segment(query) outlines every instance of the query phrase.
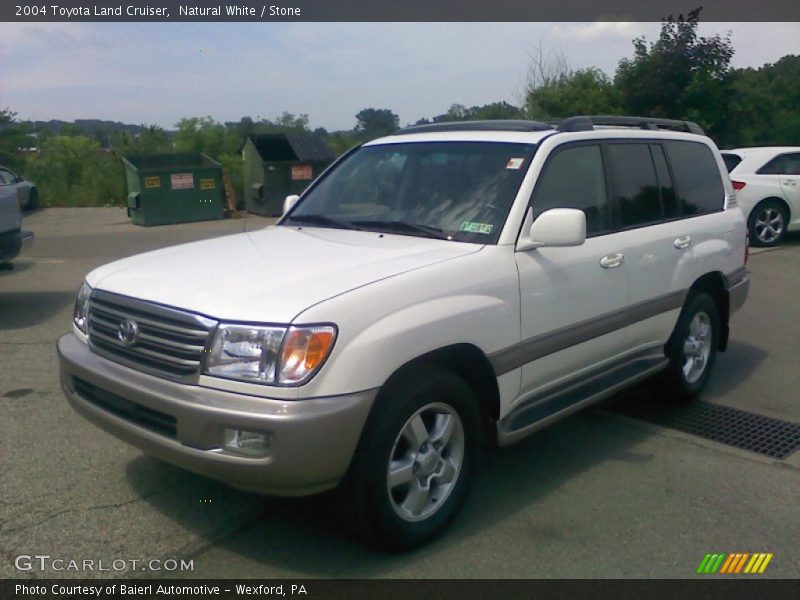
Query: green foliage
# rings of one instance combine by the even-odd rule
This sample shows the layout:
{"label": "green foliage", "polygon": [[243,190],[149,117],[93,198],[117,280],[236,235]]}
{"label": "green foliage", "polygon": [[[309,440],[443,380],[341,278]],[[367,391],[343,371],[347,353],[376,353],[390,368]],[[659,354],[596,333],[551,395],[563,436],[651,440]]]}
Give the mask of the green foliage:
{"label": "green foliage", "polygon": [[16,119],[16,114],[8,109],[0,109],[0,164],[17,171],[22,170],[24,159],[18,149],[25,147],[28,141],[29,127],[25,124],[20,124]]}
{"label": "green foliage", "polygon": [[425,119],[421,119],[415,123],[416,125],[431,123],[462,121],[489,120],[508,119],[518,119],[524,116],[523,111],[519,108],[504,101],[479,106],[475,106],[468,108],[461,104],[455,104],[451,105],[447,112],[436,116],[431,120]]}
{"label": "green foliage", "polygon": [[50,206],[80,206],[121,205],[125,196],[124,176],[121,164],[112,153],[102,150],[98,142],[88,137],[80,136],[52,136],[44,142],[38,154],[29,157],[25,166],[26,174],[37,184],[42,204]]}
{"label": "green foliage", "polygon": [[603,72],[595,68],[588,68],[564,73],[535,88],[529,88],[526,94],[524,112],[529,119],[546,120],[582,114],[621,114],[620,92]]}
{"label": "green foliage", "polygon": [[743,69],[733,71],[731,96],[735,99],[731,108],[731,119],[737,125],[735,134],[729,141],[729,146],[775,145],[797,145],[800,136],[800,55],[786,55],[774,64],[767,64],[758,69]]}
{"label": "green foliage", "polygon": [[399,126],[399,117],[389,109],[383,109],[365,108],[356,115],[356,126],[355,131],[361,134],[362,139],[372,139],[391,134],[398,130]]}
{"label": "green foliage", "polygon": [[663,23],[658,41],[648,44],[642,37],[634,40],[634,58],[620,61],[614,82],[621,95],[622,109],[629,114],[668,118],[688,119],[696,121],[712,136],[729,138],[733,125],[730,121],[730,62],[733,52],[730,36],[713,35],[706,37],[699,36],[697,31],[701,9],[695,9],[685,18],[669,19]]}

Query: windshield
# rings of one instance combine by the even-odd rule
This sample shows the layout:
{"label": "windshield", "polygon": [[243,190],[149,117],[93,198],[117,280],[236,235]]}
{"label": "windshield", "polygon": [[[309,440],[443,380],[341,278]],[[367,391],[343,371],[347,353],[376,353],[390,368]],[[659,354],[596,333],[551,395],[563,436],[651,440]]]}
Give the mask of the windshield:
{"label": "windshield", "polygon": [[400,143],[362,147],[338,165],[307,193],[281,224],[354,229],[438,238],[478,243],[496,243],[503,225],[535,150],[534,144],[461,141]]}

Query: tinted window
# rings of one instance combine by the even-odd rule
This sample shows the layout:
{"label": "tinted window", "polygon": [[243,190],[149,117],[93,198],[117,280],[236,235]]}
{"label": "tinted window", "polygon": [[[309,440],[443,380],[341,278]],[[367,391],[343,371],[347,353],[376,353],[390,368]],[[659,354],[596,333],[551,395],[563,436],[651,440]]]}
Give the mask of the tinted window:
{"label": "tinted window", "polygon": [[774,158],[756,172],[759,174],[795,175],[800,174],[800,153],[786,154],[780,155]]}
{"label": "tinted window", "polygon": [[554,208],[576,208],[585,211],[587,222],[587,235],[609,230],[606,186],[600,147],[595,145],[564,148],[549,158],[535,190],[532,203],[534,219],[544,211]]}
{"label": "tinted window", "polygon": [[366,146],[356,151],[337,166],[307,193],[282,224],[350,228],[409,235],[426,235],[478,243],[495,243],[534,154],[535,146],[530,144],[483,142],[418,142]]}
{"label": "tinted window", "polygon": [[705,144],[693,142],[671,141],[665,141],[666,146],[677,190],[683,209],[684,214],[690,216],[723,210],[725,193],[717,164],[711,151]]}
{"label": "tinted window", "polygon": [[644,143],[632,144],[622,144],[612,143],[608,147],[614,194],[619,206],[622,227],[629,227],[661,220],[662,214],[658,181],[649,145]]}
{"label": "tinted window", "polygon": [[742,157],[738,155],[730,153],[722,153],[722,157],[725,163],[727,170],[729,173],[742,161]]}
{"label": "tinted window", "polygon": [[665,218],[669,219],[679,217],[681,213],[671,176],[666,160],[663,148],[660,144],[654,144],[650,146],[657,176],[663,213]]}
{"label": "tinted window", "polygon": [[2,169],[0,169],[0,185],[6,184],[11,182],[13,178],[12,178],[11,174],[7,171]]}

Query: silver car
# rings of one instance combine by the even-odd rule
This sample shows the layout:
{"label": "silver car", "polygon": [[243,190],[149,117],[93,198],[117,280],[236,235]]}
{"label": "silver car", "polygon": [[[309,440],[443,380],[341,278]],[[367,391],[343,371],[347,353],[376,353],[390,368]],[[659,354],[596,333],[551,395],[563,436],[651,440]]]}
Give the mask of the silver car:
{"label": "silver car", "polygon": [[38,199],[34,186],[29,182],[3,167],[0,167],[0,266],[17,257],[24,247],[32,243],[33,239],[33,233],[22,229],[22,210],[25,205],[29,206]]}
{"label": "silver car", "polygon": [[0,188],[4,197],[8,192],[16,193],[17,200],[21,208],[25,210],[32,210],[38,207],[38,191],[34,183],[29,181],[20,175],[1,165],[0,166]]}

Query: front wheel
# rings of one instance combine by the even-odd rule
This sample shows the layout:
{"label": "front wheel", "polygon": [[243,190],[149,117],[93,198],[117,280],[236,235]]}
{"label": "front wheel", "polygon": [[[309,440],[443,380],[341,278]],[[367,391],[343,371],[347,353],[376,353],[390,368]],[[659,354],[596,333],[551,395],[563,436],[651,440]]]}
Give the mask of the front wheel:
{"label": "front wheel", "polygon": [[407,550],[429,541],[444,531],[463,506],[473,474],[479,446],[479,417],[470,388],[456,375],[439,367],[425,365],[408,372],[388,384],[379,397],[367,425],[348,478],[345,501],[350,504],[356,526],[368,540],[380,546],[397,550]]}
{"label": "front wheel", "polygon": [[719,312],[713,299],[707,293],[693,293],[689,297],[682,311],[672,336],[666,347],[666,353],[669,360],[669,365],[664,375],[666,384],[678,400],[689,400],[698,396],[709,380],[715,359],[719,342]]}

